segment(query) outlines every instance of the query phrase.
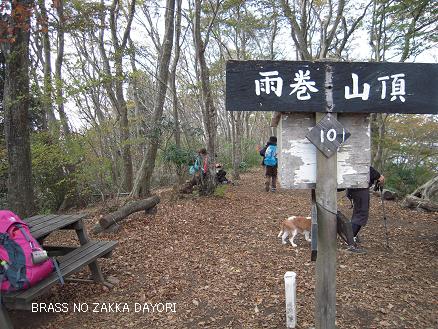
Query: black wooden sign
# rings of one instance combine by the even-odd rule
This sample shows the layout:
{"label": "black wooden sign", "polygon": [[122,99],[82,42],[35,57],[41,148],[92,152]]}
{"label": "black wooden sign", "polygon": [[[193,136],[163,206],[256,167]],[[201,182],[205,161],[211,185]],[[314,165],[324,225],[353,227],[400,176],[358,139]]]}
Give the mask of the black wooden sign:
{"label": "black wooden sign", "polygon": [[326,157],[330,157],[335,154],[341,144],[345,142],[351,135],[349,131],[332,115],[329,112],[320,122],[307,133],[306,138],[322,152]]}
{"label": "black wooden sign", "polygon": [[228,61],[226,69],[226,109],[230,111],[268,111],[291,112],[327,112],[400,113],[438,114],[438,64],[404,63],[327,62],[282,61]]}

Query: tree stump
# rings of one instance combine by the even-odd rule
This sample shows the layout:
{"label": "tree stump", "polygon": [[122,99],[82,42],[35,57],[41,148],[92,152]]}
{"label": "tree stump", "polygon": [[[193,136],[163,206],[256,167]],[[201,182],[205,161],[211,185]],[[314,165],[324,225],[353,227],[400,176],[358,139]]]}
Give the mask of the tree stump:
{"label": "tree stump", "polygon": [[[384,200],[394,200],[398,198],[397,192],[386,189],[383,189],[382,194]],[[380,191],[374,191],[374,195],[381,197]]]}

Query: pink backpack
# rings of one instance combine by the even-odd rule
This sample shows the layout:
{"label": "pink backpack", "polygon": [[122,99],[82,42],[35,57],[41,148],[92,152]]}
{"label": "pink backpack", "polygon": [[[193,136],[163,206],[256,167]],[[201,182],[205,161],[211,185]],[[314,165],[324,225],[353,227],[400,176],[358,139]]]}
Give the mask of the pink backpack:
{"label": "pink backpack", "polygon": [[7,210],[0,210],[0,290],[1,292],[27,289],[42,280],[49,275],[57,264],[51,259],[47,257],[47,255],[36,240],[30,233],[28,225],[12,212]]}

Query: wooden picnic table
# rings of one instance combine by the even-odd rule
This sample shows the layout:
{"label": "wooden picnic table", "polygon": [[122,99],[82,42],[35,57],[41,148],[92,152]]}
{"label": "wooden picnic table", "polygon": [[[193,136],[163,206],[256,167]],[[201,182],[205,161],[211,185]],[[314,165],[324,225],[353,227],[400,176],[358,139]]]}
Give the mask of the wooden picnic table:
{"label": "wooden picnic table", "polygon": [[[88,216],[84,214],[59,215],[37,215],[23,220],[29,225],[31,233],[39,242],[51,257],[58,256],[57,258],[62,276],[66,278],[79,271],[85,266],[88,266],[91,272],[91,280],[82,280],[83,281],[106,283],[97,260],[98,258],[109,257],[112,251],[117,245],[117,241],[97,241],[89,239],[83,220]],[[37,297],[40,296],[50,289],[53,285],[59,282],[59,278],[57,273],[53,272],[46,278],[34,286],[26,290],[6,293],[2,297],[2,304],[0,304],[0,328],[9,329],[13,328],[5,307],[11,309],[30,310],[32,301]],[[79,241],[79,245],[73,246],[46,246],[43,241],[52,233],[61,231],[62,230],[74,230]]]}

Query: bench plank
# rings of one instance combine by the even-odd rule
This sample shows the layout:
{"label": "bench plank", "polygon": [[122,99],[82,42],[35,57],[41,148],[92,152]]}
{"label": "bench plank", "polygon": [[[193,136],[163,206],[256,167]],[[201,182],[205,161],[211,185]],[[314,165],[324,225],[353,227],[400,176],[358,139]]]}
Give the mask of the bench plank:
{"label": "bench plank", "polygon": [[41,218],[48,216],[49,216],[51,215],[47,215],[41,214],[43,215],[36,215],[25,219],[23,219],[27,222],[40,219]]}
{"label": "bench plank", "polygon": [[42,228],[42,227],[46,227],[54,224],[55,223],[61,223],[65,220],[67,220],[71,217],[69,216],[54,216],[49,219],[43,218],[42,217],[42,221],[38,221],[38,220],[31,222],[30,221],[29,227],[32,231],[36,231]]}
{"label": "bench plank", "polygon": [[43,248],[48,253],[49,257],[58,257],[63,256],[77,249],[77,246],[60,246],[44,245]]}
{"label": "bench plank", "polygon": [[[68,254],[60,258],[59,263],[61,272],[63,277],[67,277],[77,272],[87,265],[93,262],[98,258],[102,257],[111,252],[115,248],[118,243],[117,241],[91,241],[86,244],[79,247]],[[59,281],[58,275],[54,272],[36,285],[24,291],[13,292],[3,295],[3,301],[8,308],[21,309],[28,309],[31,301],[42,294]]]}
{"label": "bench plank", "polygon": [[65,216],[52,217],[50,220],[40,223],[36,223],[32,222],[29,226],[31,234],[37,239],[41,237],[45,236],[53,232],[61,229],[77,222],[82,219],[86,215],[69,215]]}
{"label": "bench plank", "polygon": [[86,216],[84,215],[77,215],[71,214],[69,215],[49,215],[45,217],[38,219],[34,219],[26,220],[27,224],[28,223],[29,227],[34,227],[32,228],[36,229],[40,226],[45,226],[49,224],[54,221],[65,220],[72,220],[74,219],[79,220]]}
{"label": "bench plank", "polygon": [[39,223],[43,223],[49,221],[53,219],[61,216],[62,215],[51,214],[50,215],[38,216],[36,216],[29,218],[24,219],[24,221],[30,226],[28,227],[34,226]]}
{"label": "bench plank", "polygon": [[48,215],[39,215],[24,219],[24,220],[29,226],[30,227],[35,227],[38,225],[44,225],[53,220],[56,218],[77,218],[78,220],[83,218],[86,217],[86,214],[70,214],[60,215],[54,214],[50,214]]}

